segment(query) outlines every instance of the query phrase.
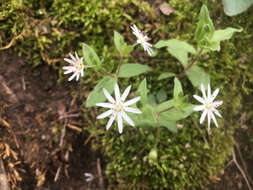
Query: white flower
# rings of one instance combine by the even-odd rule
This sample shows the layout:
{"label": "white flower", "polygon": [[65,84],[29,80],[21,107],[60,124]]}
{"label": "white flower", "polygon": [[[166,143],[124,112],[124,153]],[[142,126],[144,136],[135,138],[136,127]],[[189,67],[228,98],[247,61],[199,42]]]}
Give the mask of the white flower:
{"label": "white flower", "polygon": [[110,118],[106,126],[107,131],[111,126],[116,117],[117,119],[118,129],[120,134],[122,133],[123,129],[123,118],[129,125],[134,126],[134,122],[132,120],[125,112],[130,112],[138,114],[142,113],[139,109],[130,107],[127,107],[135,103],[140,100],[140,97],[137,97],[125,102],[125,100],[129,93],[132,86],[128,86],[125,90],[121,97],[120,92],[118,84],[116,83],[114,87],[115,99],[113,98],[107,90],[103,88],[103,90],[104,94],[110,103],[97,103],[96,105],[101,107],[108,108],[110,109],[96,117],[98,118],[96,119],[102,119],[110,116]]}
{"label": "white flower", "polygon": [[93,180],[94,178],[94,176],[90,173],[84,173],[85,177],[86,177],[86,181],[89,182]]}
{"label": "white flower", "polygon": [[137,38],[137,43],[142,45],[145,51],[147,51],[150,56],[154,53],[152,49],[151,50],[152,44],[151,44],[146,41],[148,41],[152,38],[150,38],[146,35],[145,35],[138,29],[136,25],[132,25],[134,26],[131,26],[132,31],[133,29],[133,33]]}
{"label": "white flower", "polygon": [[65,58],[63,59],[71,65],[69,66],[64,66],[63,69],[66,70],[64,73],[65,74],[73,73],[69,79],[67,80],[70,81],[74,78],[76,77],[76,80],[77,82],[80,76],[80,73],[83,78],[84,73],[84,69],[83,58],[79,58],[76,52],[75,53],[75,58],[70,52],[69,54],[71,58],[72,59]]}
{"label": "white flower", "polygon": [[195,106],[193,110],[196,111],[203,111],[203,112],[200,119],[200,123],[202,123],[205,119],[205,118],[207,114],[208,122],[208,131],[210,130],[210,126],[211,118],[217,127],[218,127],[218,124],[214,114],[215,114],[220,117],[222,117],[218,110],[216,108],[222,105],[223,101],[214,101],[219,92],[219,89],[216,89],[211,95],[211,88],[209,83],[208,86],[207,94],[206,96],[205,88],[203,84],[201,84],[201,89],[203,97],[203,98],[200,97],[196,95],[193,95],[194,98],[203,104],[204,105],[201,105]]}

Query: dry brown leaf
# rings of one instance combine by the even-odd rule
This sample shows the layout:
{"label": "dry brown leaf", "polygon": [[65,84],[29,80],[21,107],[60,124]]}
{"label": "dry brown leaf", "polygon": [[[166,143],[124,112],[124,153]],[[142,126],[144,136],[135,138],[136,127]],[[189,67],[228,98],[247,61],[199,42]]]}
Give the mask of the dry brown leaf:
{"label": "dry brown leaf", "polygon": [[174,10],[168,3],[164,3],[160,5],[159,8],[161,12],[165,15],[169,16],[170,14],[174,12]]}

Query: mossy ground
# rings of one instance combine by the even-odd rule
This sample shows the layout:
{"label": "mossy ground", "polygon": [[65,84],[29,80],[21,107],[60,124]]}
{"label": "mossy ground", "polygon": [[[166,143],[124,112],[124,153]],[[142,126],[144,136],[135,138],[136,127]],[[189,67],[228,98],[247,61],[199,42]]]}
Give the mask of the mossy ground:
{"label": "mossy ground", "polygon": [[[76,51],[81,55],[81,41],[94,47],[99,56],[103,58],[104,67],[109,71],[115,70],[118,61],[116,51],[113,45],[112,35],[114,30],[119,31],[126,38],[129,43],[133,43],[135,39],[132,35],[129,26],[134,23],[138,23],[152,38],[152,43],[162,39],[177,38],[195,44],[193,39],[198,19],[198,14],[202,3],[206,3],[216,29],[230,27],[243,28],[243,32],[234,36],[231,40],[222,43],[221,51],[209,54],[198,61],[198,65],[205,69],[211,76],[212,85],[220,89],[220,98],[224,101],[222,109],[223,120],[220,120],[220,129],[213,129],[213,135],[208,136],[205,131],[205,127],[201,127],[200,131],[196,129],[196,125],[193,120],[198,121],[197,113],[181,123],[185,126],[175,134],[163,129],[161,140],[158,144],[158,161],[151,161],[146,157],[156,142],[151,135],[144,130],[136,129],[126,129],[122,136],[116,135],[116,129],[106,132],[104,128],[105,121],[95,121],[94,113],[98,112],[92,109],[88,109],[84,106],[88,93],[94,86],[101,74],[94,74],[87,70],[85,76],[78,85],[69,84],[67,88],[75,98],[78,93],[79,107],[82,103],[82,115],[81,120],[85,121],[83,128],[84,133],[88,131],[92,142],[92,149],[100,150],[104,153],[107,164],[106,172],[110,188],[135,189],[162,189],[198,189],[217,179],[224,169],[224,163],[230,153],[233,142],[233,136],[235,129],[240,131],[242,126],[246,125],[250,130],[252,114],[251,108],[252,102],[253,71],[252,67],[253,57],[252,35],[253,21],[253,11],[248,11],[233,18],[225,16],[220,2],[203,0],[194,1],[188,0],[170,0],[169,4],[174,8],[174,12],[169,16],[162,15],[158,7],[163,1],[139,1],[135,0],[113,1],[88,1],[84,0],[76,1],[23,1],[4,1],[0,3],[0,34],[0,43],[1,49],[8,49],[9,55],[13,52],[24,55],[28,64],[36,69],[40,70],[40,65],[47,64],[58,73],[58,82],[66,80],[66,76],[62,75],[61,67],[65,64],[62,60],[70,52]],[[156,71],[147,76],[148,80],[148,87],[151,92],[156,92],[164,87],[164,82],[158,81],[157,78],[159,71],[170,71],[178,73],[183,70],[177,64],[175,59],[164,53],[158,57],[150,59],[139,50],[132,53],[134,58],[128,61],[150,64]],[[183,78],[183,87],[188,94],[199,93],[194,91],[189,81]],[[141,78],[120,81],[123,87],[129,82],[134,83],[132,88],[136,88]],[[253,138],[252,130],[246,132],[249,139]],[[208,140],[209,148],[203,139],[204,135]],[[168,79],[165,84],[172,84],[172,80]],[[51,179],[53,175],[47,174],[47,180]],[[246,113],[245,120],[239,120]],[[253,157],[247,156],[247,160],[251,161]],[[252,140],[243,142],[248,145]],[[173,86],[165,86],[168,90]],[[185,147],[189,142],[190,148]],[[74,143],[75,139],[68,143]],[[246,152],[251,150],[250,146]]]}

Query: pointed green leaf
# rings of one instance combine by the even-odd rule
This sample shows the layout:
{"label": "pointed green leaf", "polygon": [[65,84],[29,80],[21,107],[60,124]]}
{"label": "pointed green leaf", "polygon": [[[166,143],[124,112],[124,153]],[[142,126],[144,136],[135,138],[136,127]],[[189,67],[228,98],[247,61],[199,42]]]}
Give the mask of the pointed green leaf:
{"label": "pointed green leaf", "polygon": [[164,89],[160,89],[157,93],[156,96],[157,102],[160,103],[166,100],[167,98],[167,94]]}
{"label": "pointed green leaf", "polygon": [[90,66],[98,66],[102,63],[101,62],[95,51],[89,46],[87,44],[83,43],[82,50],[83,48],[83,56],[87,65]]}
{"label": "pointed green leaf", "polygon": [[199,18],[199,20],[195,34],[195,38],[198,43],[198,44],[202,42],[200,41],[211,39],[214,33],[215,29],[212,21],[209,15],[209,12],[206,6],[207,5],[203,5],[200,11]]}
{"label": "pointed green leaf", "polygon": [[114,31],[114,43],[117,49],[121,55],[127,55],[131,53],[133,49],[133,47],[132,46],[128,46],[125,42],[123,36],[121,35],[116,31]]}
{"label": "pointed green leaf", "polygon": [[97,104],[95,103],[100,103],[105,101],[106,99],[106,98],[103,92],[103,88],[104,88],[110,93],[112,93],[114,88],[114,86],[117,81],[115,78],[108,77],[104,77],[104,78],[100,80],[88,97],[86,102],[86,106],[88,107],[92,107],[93,106]]}
{"label": "pointed green leaf", "polygon": [[194,105],[188,105],[188,106],[181,110],[181,109],[174,108],[167,110],[169,111],[164,112],[159,115],[159,119],[163,120],[176,121],[183,119],[189,116],[193,111],[193,109]]}
{"label": "pointed green leaf", "polygon": [[166,72],[161,74],[160,74],[158,78],[158,80],[161,80],[173,77],[175,76],[175,73],[170,72]]}
{"label": "pointed green leaf", "polygon": [[224,6],[224,10],[227,15],[229,16],[233,16],[241,13],[246,10],[253,4],[253,0],[222,0]]}
{"label": "pointed green leaf", "polygon": [[196,54],[196,49],[195,51],[194,47],[187,43],[176,39],[172,39],[170,40],[161,40],[155,44],[156,49],[157,48],[160,48],[167,47],[168,52],[182,63],[182,64],[185,68],[188,64],[188,53]]}
{"label": "pointed green leaf", "polygon": [[210,84],[210,76],[206,73],[205,72],[203,69],[195,65],[193,66],[187,71],[186,70],[186,74],[189,79],[194,87],[199,88],[200,88],[201,83],[203,83],[206,87],[209,82]]}
{"label": "pointed green leaf", "polygon": [[140,84],[137,91],[137,94],[141,96],[141,101],[143,104],[143,105],[147,104],[147,85],[146,78],[144,78]]}
{"label": "pointed green leaf", "polygon": [[125,64],[121,66],[119,74],[119,77],[125,78],[129,78],[130,77],[139,75],[146,72],[151,71],[151,68],[145,65],[139,64]]}
{"label": "pointed green leaf", "polygon": [[166,101],[160,104],[155,107],[155,112],[158,113],[162,111],[173,107],[174,103],[174,101],[173,100],[169,100],[167,101]]}
{"label": "pointed green leaf", "polygon": [[182,86],[180,81],[175,77],[174,82],[173,99],[174,98],[175,98],[179,96],[179,94],[183,95],[183,91]]}

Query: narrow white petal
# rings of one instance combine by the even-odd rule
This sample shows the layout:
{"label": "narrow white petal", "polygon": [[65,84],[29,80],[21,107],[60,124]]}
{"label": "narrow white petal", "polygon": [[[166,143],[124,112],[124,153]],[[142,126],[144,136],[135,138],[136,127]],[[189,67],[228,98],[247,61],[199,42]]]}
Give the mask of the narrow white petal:
{"label": "narrow white petal", "polygon": [[204,99],[207,99],[205,89],[205,87],[203,83],[201,83],[201,91]]}
{"label": "narrow white petal", "polygon": [[129,85],[125,90],[122,95],[121,97],[121,101],[124,102],[130,91],[131,87],[131,85]]}
{"label": "narrow white petal", "polygon": [[122,116],[119,114],[117,114],[117,120],[118,128],[120,135],[123,131],[123,127]]}
{"label": "narrow white petal", "polygon": [[197,95],[193,95],[194,98],[203,104],[205,104],[205,100],[199,96]]}
{"label": "narrow white petal", "polygon": [[214,122],[217,128],[218,128],[218,124],[216,119],[213,113],[213,112],[210,111],[210,114],[211,118]]}
{"label": "narrow white petal", "polygon": [[80,76],[80,73],[78,73],[76,77],[76,81],[78,81]]}
{"label": "narrow white petal", "polygon": [[73,65],[75,64],[75,62],[67,58],[64,58],[65,61]]}
{"label": "narrow white petal", "polygon": [[63,66],[63,70],[75,70],[77,69],[73,66]]}
{"label": "narrow white petal", "polygon": [[73,72],[74,71],[70,69],[70,70],[65,71],[64,74],[68,74]]}
{"label": "narrow white petal", "polygon": [[218,117],[222,118],[222,117],[218,110],[214,108],[213,107],[213,111]]}
{"label": "narrow white petal", "polygon": [[120,92],[118,84],[116,83],[114,87],[115,98],[116,102],[120,102]]}
{"label": "narrow white petal", "polygon": [[141,97],[140,96],[135,98],[134,98],[124,103],[123,106],[127,106],[126,107],[135,103],[140,100]]}
{"label": "narrow white petal", "polygon": [[200,124],[202,124],[206,117],[208,111],[205,109],[201,116],[200,120]]}
{"label": "narrow white petal", "polygon": [[70,81],[75,77],[76,77],[77,74],[78,76],[78,72],[76,72],[67,80]]}
{"label": "narrow white petal", "polygon": [[109,129],[112,125],[113,121],[115,120],[116,114],[112,114],[106,126],[106,130],[110,130]]}
{"label": "narrow white petal", "polygon": [[219,88],[215,90],[212,95],[210,99],[211,102],[215,99],[219,92]]}
{"label": "narrow white petal", "polygon": [[210,126],[211,118],[211,114],[209,113],[211,113],[210,109],[207,114],[208,120],[208,132],[210,130]]}
{"label": "narrow white petal", "polygon": [[153,51],[151,48],[147,48],[147,53],[148,51],[149,56],[152,56],[154,52]]}
{"label": "narrow white petal", "polygon": [[130,117],[123,111],[121,112],[122,114],[122,116],[127,123],[132,126],[134,126],[134,123]]}
{"label": "narrow white petal", "polygon": [[108,100],[109,101],[112,103],[115,103],[115,101],[110,94],[104,87],[103,90],[104,94]]}
{"label": "narrow white petal", "polygon": [[97,119],[101,119],[105,118],[109,116],[113,113],[113,110],[109,110],[103,113],[98,116],[97,115]]}
{"label": "narrow white petal", "polygon": [[211,88],[209,83],[208,86],[208,93],[207,98],[210,99],[211,97]]}
{"label": "narrow white petal", "polygon": [[75,56],[77,60],[79,60],[79,56],[78,56],[77,52],[75,52]]}
{"label": "narrow white petal", "polygon": [[196,106],[192,109],[195,111],[201,111],[205,109],[205,105],[198,105],[200,106]]}
{"label": "narrow white petal", "polygon": [[139,109],[135,108],[128,107],[124,107],[124,110],[127,112],[136,113],[137,114],[141,114],[142,113]]}
{"label": "narrow white petal", "polygon": [[223,101],[214,101],[216,102],[212,102],[213,107],[216,108],[223,104]]}
{"label": "narrow white petal", "polygon": [[69,54],[72,60],[76,61],[76,59],[70,52]]}
{"label": "narrow white petal", "polygon": [[115,105],[110,103],[97,103],[96,105],[100,107],[113,109]]}
{"label": "narrow white petal", "polygon": [[82,68],[81,73],[82,78],[84,76],[84,72]]}

